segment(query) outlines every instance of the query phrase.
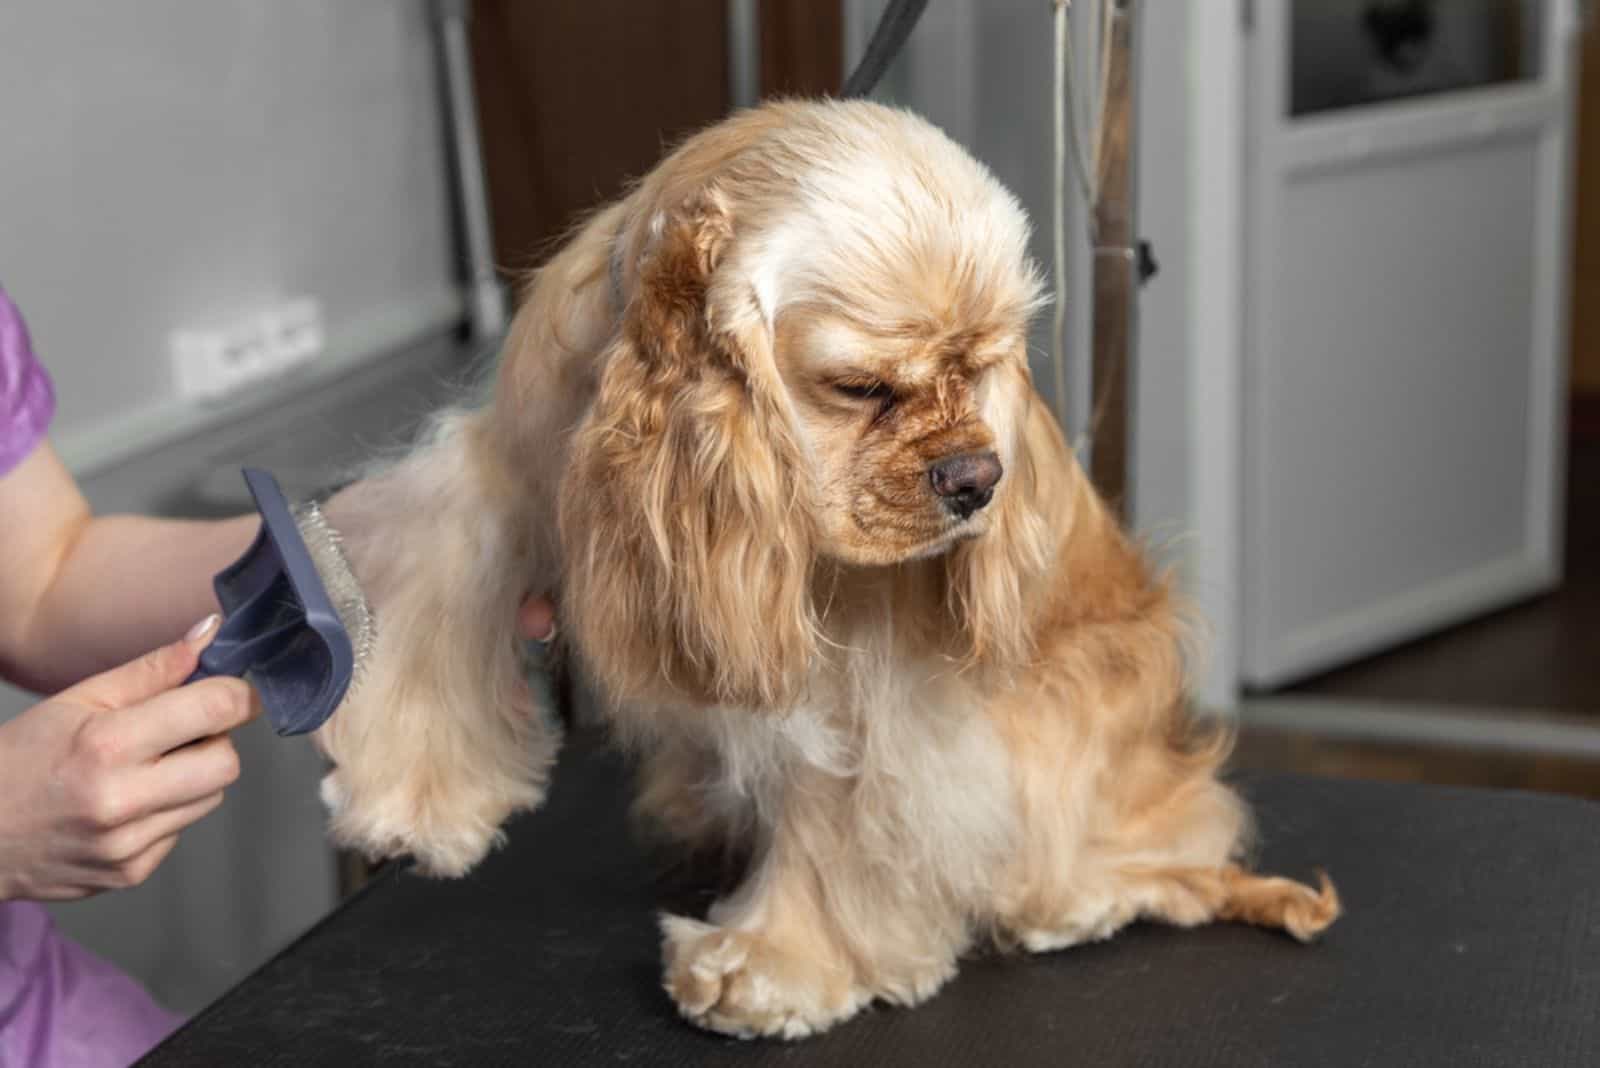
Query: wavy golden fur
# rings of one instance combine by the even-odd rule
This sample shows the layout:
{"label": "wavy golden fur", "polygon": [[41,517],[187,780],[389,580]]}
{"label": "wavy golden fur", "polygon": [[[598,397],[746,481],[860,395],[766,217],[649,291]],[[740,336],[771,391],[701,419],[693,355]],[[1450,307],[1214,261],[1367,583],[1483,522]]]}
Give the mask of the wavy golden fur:
{"label": "wavy golden fur", "polygon": [[823,1030],[875,1000],[911,1005],[933,994],[980,941],[1043,952],[1106,936],[1138,917],[1186,925],[1231,918],[1313,937],[1338,915],[1337,895],[1243,869],[1247,811],[1216,775],[1227,743],[1190,723],[1174,598],[1092,489],[1030,381],[1024,339],[1040,293],[1019,205],[981,166],[923,120],[870,103],[783,102],[740,114],[687,141],[621,200],[594,215],[528,287],[487,405],[445,415],[429,443],[358,490],[351,553],[378,614],[379,645],[369,677],[320,737],[338,767],[325,786],[338,838],[375,854],[413,852],[427,871],[457,875],[482,857],[508,813],[538,803],[555,743],[520,685],[509,622],[521,590],[561,591],[564,633],[605,693],[605,713],[640,762],[639,810],[685,848],[722,847],[750,857],[742,883],[703,919],[663,919],[666,989],[688,1019],[723,1032],[795,1037]]}

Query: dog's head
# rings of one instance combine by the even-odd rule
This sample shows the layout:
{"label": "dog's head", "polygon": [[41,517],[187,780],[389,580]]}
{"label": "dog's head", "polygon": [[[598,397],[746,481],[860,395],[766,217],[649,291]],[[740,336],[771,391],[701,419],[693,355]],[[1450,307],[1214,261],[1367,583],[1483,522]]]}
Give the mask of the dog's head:
{"label": "dog's head", "polygon": [[857,104],[777,104],[729,121],[688,142],[639,186],[614,247],[620,313],[594,404],[576,435],[561,505],[568,588],[563,611],[608,686],[624,697],[653,693],[663,681],[697,700],[772,709],[794,701],[818,649],[817,562],[881,568],[936,555],[947,558],[948,604],[965,628],[972,656],[1016,659],[1027,655],[1019,602],[1030,573],[1043,568],[1042,524],[1030,506],[1031,465],[1020,432],[1033,395],[1026,360],[1027,325],[1041,287],[1026,254],[1028,227],[1019,205],[984,168],[929,125],[903,112]]}

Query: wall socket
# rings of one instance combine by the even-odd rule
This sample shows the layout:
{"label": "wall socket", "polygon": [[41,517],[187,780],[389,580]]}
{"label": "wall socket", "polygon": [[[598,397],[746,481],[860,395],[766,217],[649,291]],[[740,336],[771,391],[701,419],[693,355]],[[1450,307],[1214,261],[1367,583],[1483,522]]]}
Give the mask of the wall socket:
{"label": "wall socket", "polygon": [[315,360],[325,349],[325,335],[320,306],[314,298],[304,297],[285,301],[243,318],[211,328],[181,328],[170,334],[169,350],[180,396],[206,400],[219,399],[245,386],[278,376],[290,369]]}

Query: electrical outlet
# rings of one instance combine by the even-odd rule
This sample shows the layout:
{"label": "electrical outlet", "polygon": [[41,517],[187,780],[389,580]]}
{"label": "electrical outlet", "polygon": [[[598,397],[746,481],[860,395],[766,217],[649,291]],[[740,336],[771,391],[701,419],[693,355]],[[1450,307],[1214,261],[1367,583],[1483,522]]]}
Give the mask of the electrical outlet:
{"label": "electrical outlet", "polygon": [[265,377],[271,364],[267,334],[258,320],[250,319],[214,329],[183,329],[172,334],[171,349],[178,386],[181,395],[210,400],[223,396],[251,380]]}
{"label": "electrical outlet", "polygon": [[284,369],[314,360],[322,353],[325,343],[321,311],[317,302],[310,298],[301,298],[284,303],[263,315],[263,325],[267,338],[269,360],[276,369]]}
{"label": "electrical outlet", "polygon": [[185,328],[172,332],[169,349],[180,395],[203,400],[216,400],[250,384],[266,380],[319,357],[326,345],[320,307],[313,298],[295,298],[220,327],[207,329]]}

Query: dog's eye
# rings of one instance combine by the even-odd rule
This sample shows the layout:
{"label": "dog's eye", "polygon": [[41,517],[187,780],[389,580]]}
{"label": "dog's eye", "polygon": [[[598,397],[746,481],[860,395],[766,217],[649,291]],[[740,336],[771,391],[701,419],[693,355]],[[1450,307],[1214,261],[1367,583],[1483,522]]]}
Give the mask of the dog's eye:
{"label": "dog's eye", "polygon": [[845,379],[836,381],[832,385],[836,392],[854,400],[879,402],[886,405],[892,402],[893,394],[889,387],[880,381],[869,379]]}

